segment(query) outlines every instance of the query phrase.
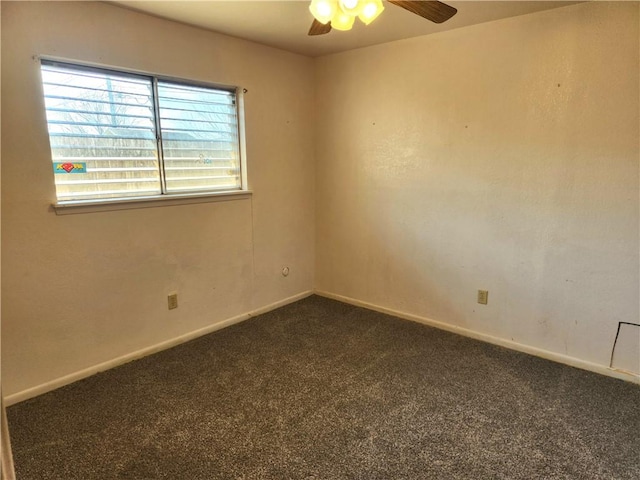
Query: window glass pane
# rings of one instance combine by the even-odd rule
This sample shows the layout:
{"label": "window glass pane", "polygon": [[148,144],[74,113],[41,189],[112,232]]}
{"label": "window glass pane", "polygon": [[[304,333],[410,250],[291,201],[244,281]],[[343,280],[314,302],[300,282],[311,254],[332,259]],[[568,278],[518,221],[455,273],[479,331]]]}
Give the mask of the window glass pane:
{"label": "window glass pane", "polygon": [[238,146],[238,127],[235,94],[232,92],[158,81],[158,97],[166,186],[167,192],[229,190],[241,188],[240,165]]}
{"label": "window glass pane", "polygon": [[43,62],[41,67],[46,109],[58,201],[154,195],[161,194],[158,156],[157,151],[151,79],[108,72]]}

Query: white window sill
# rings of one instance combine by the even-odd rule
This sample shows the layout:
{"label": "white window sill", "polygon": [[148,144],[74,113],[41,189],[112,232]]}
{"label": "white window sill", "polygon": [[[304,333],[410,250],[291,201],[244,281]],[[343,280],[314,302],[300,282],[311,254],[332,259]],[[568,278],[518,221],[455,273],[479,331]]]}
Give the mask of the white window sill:
{"label": "white window sill", "polygon": [[110,199],[83,201],[72,201],[60,202],[52,205],[56,215],[61,215],[99,212],[130,209],[146,208],[181,205],[186,204],[215,202],[245,199],[251,197],[252,192],[248,190],[240,190],[236,191],[219,192],[202,194],[177,194],[130,198]]}

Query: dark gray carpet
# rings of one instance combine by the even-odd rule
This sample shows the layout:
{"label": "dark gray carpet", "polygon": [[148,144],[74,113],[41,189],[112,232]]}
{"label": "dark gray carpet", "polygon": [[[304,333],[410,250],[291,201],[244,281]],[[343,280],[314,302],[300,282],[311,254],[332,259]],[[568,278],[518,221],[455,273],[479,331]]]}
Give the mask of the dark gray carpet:
{"label": "dark gray carpet", "polygon": [[164,352],[128,364],[14,406],[8,410],[18,479],[187,479],[640,479],[640,387],[320,297],[312,297]]}

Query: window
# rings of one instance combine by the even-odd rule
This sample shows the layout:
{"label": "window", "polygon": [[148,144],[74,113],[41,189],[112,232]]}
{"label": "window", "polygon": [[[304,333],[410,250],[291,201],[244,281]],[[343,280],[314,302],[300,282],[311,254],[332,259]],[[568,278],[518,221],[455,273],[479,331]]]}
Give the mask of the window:
{"label": "window", "polygon": [[167,80],[161,78],[42,60],[41,67],[46,111],[58,203],[157,196],[176,194],[209,193],[242,189],[237,103],[235,89],[216,88]]}

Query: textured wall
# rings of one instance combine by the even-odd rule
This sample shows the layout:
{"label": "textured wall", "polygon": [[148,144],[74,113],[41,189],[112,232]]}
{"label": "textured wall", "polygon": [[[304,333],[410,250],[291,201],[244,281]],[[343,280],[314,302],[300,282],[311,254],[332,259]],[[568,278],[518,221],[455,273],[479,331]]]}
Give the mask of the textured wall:
{"label": "textured wall", "polygon": [[[600,2],[572,6],[320,58],[316,65],[317,124],[317,258],[316,289],[446,323],[601,365],[608,365],[618,321],[638,322],[639,228],[639,16],[637,3]],[[476,304],[476,289],[489,289],[489,305]]]}
{"label": "textured wall", "polygon": [[[3,395],[9,395],[38,385],[312,289],[314,263],[313,64],[311,59],[96,2],[2,2],[2,341]],[[31,57],[36,53],[248,88],[245,103],[249,185],[254,192],[252,199],[74,215],[57,216],[49,209],[55,195],[38,62]],[[168,313],[166,294],[178,290],[180,308]],[[292,270],[286,279],[280,273],[285,264]]]}
{"label": "textured wall", "polygon": [[[316,59],[310,59],[99,3],[2,2],[2,394],[10,395],[312,289],[316,246],[316,288],[603,365],[607,365],[618,321],[638,322],[638,109],[638,4],[621,2],[584,4]],[[249,174],[253,199],[56,217],[49,207],[55,197],[36,53],[245,87]],[[166,293],[177,289],[181,297],[178,311],[166,311]],[[490,290],[488,306],[475,304],[476,289]],[[279,274],[283,264],[292,268],[286,280]]]}

